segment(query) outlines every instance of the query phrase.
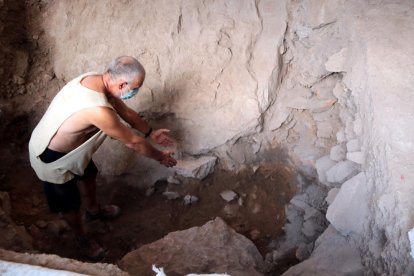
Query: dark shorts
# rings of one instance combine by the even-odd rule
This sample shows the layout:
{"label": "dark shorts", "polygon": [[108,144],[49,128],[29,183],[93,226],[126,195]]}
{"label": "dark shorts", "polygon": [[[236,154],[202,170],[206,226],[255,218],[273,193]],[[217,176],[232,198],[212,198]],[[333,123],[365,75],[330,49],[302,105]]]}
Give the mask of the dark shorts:
{"label": "dark shorts", "polygon": [[[98,171],[96,166],[92,160],[85,169],[83,176],[77,176],[69,181],[62,184],[57,184],[44,181],[43,186],[44,190],[47,200],[50,211],[54,213],[76,211],[80,211],[81,202],[81,198],[79,190],[77,184],[78,180],[81,180],[88,177],[96,176]],[[50,163],[57,160],[67,154],[51,150],[47,148],[39,157],[45,163]]]}

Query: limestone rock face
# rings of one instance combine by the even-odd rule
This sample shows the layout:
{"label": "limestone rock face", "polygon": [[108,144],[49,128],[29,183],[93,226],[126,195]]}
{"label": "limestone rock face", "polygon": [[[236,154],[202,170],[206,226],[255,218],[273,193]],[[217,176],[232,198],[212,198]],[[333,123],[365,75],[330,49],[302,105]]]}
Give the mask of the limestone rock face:
{"label": "limestone rock face", "polygon": [[140,248],[125,255],[120,262],[120,267],[132,275],[153,275],[151,268],[152,264],[162,267],[167,275],[184,275],[190,273],[227,273],[231,275],[263,275],[256,270],[263,265],[262,257],[252,242],[229,227],[226,224],[222,219],[217,218],[200,227],[194,227],[186,230],[170,233],[162,239],[151,244],[145,245]]}
{"label": "limestone rock face", "polygon": [[[135,109],[163,115],[169,114],[174,117],[172,128],[179,130],[184,152],[198,153],[212,149],[234,138],[253,133],[260,127],[260,116],[275,96],[269,89],[269,79],[277,79],[279,63],[279,47],[283,41],[287,16],[283,1],[266,0],[258,2],[249,0],[215,1],[164,1],[160,0],[128,1],[111,1],[104,5],[98,2],[85,5],[81,0],[67,2],[59,1],[48,6],[45,17],[45,26],[49,31],[51,41],[54,46],[54,69],[57,77],[67,81],[86,70],[103,71],[105,67],[114,57],[124,54],[136,56],[143,64],[146,69],[147,74],[144,86],[138,96],[127,103]],[[75,35],[80,34],[88,39],[72,39]],[[101,31],[105,29],[106,35],[102,35]],[[89,24],[92,17],[94,24]]]}

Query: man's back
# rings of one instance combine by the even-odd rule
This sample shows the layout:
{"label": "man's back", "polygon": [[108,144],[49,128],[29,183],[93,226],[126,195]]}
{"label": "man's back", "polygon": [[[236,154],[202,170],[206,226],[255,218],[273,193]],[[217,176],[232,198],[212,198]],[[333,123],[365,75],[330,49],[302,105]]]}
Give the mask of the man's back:
{"label": "man's back", "polygon": [[[98,109],[103,107],[91,107],[77,112],[72,115],[63,122],[51,140],[48,146],[52,150],[64,153],[67,153],[81,145],[95,133],[99,130],[91,123],[95,116],[99,115]],[[104,93],[103,90],[102,75],[89,75],[80,80],[80,85],[86,88],[99,93]]]}

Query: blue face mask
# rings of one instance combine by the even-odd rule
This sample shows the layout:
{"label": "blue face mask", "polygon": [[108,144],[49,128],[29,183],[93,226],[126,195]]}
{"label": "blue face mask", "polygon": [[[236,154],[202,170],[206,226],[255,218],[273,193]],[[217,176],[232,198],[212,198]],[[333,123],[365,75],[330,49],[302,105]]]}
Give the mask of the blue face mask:
{"label": "blue face mask", "polygon": [[139,92],[139,88],[134,88],[136,89],[133,89],[129,91],[127,91],[129,92],[125,95],[120,96],[120,99],[125,100],[129,99],[133,97]]}

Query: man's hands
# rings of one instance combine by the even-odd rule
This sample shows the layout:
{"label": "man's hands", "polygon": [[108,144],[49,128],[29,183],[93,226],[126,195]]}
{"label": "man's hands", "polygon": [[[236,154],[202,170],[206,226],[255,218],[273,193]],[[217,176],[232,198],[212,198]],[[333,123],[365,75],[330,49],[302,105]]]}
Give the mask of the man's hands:
{"label": "man's hands", "polygon": [[171,155],[174,153],[171,151],[164,151],[163,153],[162,151],[162,156],[160,160],[159,161],[161,164],[167,167],[172,167],[176,165],[177,163],[177,162]]}
{"label": "man's hands", "polygon": [[150,138],[156,143],[162,146],[166,146],[166,147],[174,145],[173,144],[173,140],[169,137],[168,133],[169,135],[170,130],[166,129],[159,129],[155,130],[151,133]]}
{"label": "man's hands", "polygon": [[[169,136],[170,130],[166,129],[155,129],[150,135],[150,137],[155,143],[166,147],[171,146],[175,143],[173,141]],[[177,162],[171,155],[175,152],[169,151],[164,151],[163,150],[161,159],[159,161],[161,164],[167,167],[171,167],[176,166]]]}

